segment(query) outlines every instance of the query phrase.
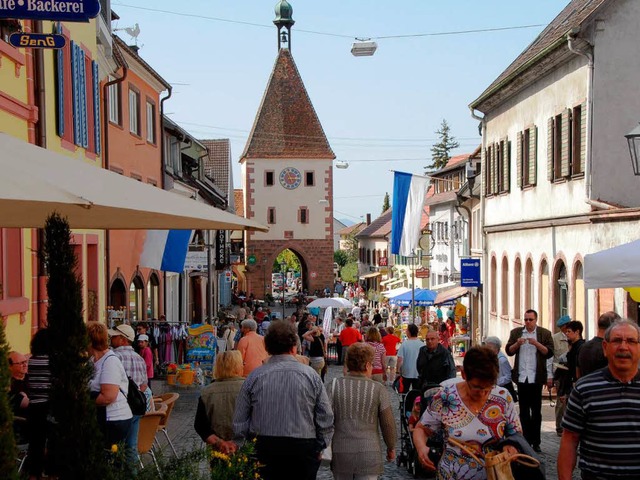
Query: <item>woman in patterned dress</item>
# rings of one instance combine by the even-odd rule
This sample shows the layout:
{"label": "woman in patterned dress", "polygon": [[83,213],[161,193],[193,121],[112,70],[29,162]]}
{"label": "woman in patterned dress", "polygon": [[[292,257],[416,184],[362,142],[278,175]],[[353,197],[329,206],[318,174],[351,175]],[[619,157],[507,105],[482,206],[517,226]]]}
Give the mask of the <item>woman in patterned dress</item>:
{"label": "woman in patterned dress", "polygon": [[[462,377],[465,381],[443,387],[433,397],[412,434],[420,461],[428,469],[435,470],[436,466],[429,457],[429,448],[426,443],[427,438],[442,428],[445,434],[445,439],[452,438],[465,443],[470,449],[481,454],[498,449],[497,444],[501,439],[522,431],[514,403],[508,391],[504,388],[495,386],[499,370],[498,360],[495,352],[486,347],[473,347],[465,354]],[[437,468],[437,479],[476,480],[483,480],[487,478],[485,468],[460,448],[447,443]],[[503,451],[517,452],[514,446],[504,446]]]}

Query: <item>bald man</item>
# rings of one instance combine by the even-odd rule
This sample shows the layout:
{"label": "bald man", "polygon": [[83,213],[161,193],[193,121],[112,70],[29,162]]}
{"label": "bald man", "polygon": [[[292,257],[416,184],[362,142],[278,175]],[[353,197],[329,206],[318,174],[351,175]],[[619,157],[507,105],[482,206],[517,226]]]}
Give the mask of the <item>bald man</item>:
{"label": "bald man", "polygon": [[25,417],[29,401],[26,391],[26,381],[28,362],[27,356],[15,351],[11,351],[8,357],[11,376],[11,381],[9,397],[14,415]]}

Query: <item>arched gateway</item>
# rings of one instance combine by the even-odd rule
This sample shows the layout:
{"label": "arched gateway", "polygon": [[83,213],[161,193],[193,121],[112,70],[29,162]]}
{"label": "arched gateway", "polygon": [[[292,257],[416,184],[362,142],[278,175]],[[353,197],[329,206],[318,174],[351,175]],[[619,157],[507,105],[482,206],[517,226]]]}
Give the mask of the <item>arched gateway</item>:
{"label": "arched gateway", "polygon": [[288,15],[279,14],[274,22],[277,26],[279,52],[250,135],[241,158],[244,216],[270,226],[269,233],[247,232],[245,239],[245,261],[248,292],[262,299],[265,293],[265,278],[271,275],[272,265],[279,252],[289,248],[298,254],[304,264],[302,283],[309,292],[333,286],[333,162],[335,158],[291,54],[291,27],[294,23],[287,9]]}

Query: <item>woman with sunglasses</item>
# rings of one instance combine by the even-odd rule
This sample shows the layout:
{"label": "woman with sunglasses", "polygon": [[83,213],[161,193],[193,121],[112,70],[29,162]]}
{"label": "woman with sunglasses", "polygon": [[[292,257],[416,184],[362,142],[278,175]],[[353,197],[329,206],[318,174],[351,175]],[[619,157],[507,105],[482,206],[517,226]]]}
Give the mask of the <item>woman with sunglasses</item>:
{"label": "woman with sunglasses", "polygon": [[[505,437],[521,432],[521,428],[514,404],[506,389],[496,386],[499,369],[498,357],[494,351],[486,347],[473,347],[466,353],[463,363],[462,382],[443,387],[434,395],[413,432],[413,437],[420,461],[427,469],[437,470],[437,479],[478,480],[486,479],[486,472],[483,465],[478,463],[472,456],[450,443],[445,443],[444,452],[437,466],[429,456],[428,438],[440,430],[444,430],[445,441],[450,438],[463,442],[471,449],[479,453],[498,449],[497,443]],[[516,447],[506,445],[503,450],[517,453]]]}

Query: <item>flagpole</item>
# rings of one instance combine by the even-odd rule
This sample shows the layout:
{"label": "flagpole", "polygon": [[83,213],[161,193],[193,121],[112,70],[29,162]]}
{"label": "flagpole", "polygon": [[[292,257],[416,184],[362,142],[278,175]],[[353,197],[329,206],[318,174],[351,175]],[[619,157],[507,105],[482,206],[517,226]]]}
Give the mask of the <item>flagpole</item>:
{"label": "flagpole", "polygon": [[412,253],[412,288],[412,292],[411,313],[411,323],[415,323],[415,257],[415,249]]}

